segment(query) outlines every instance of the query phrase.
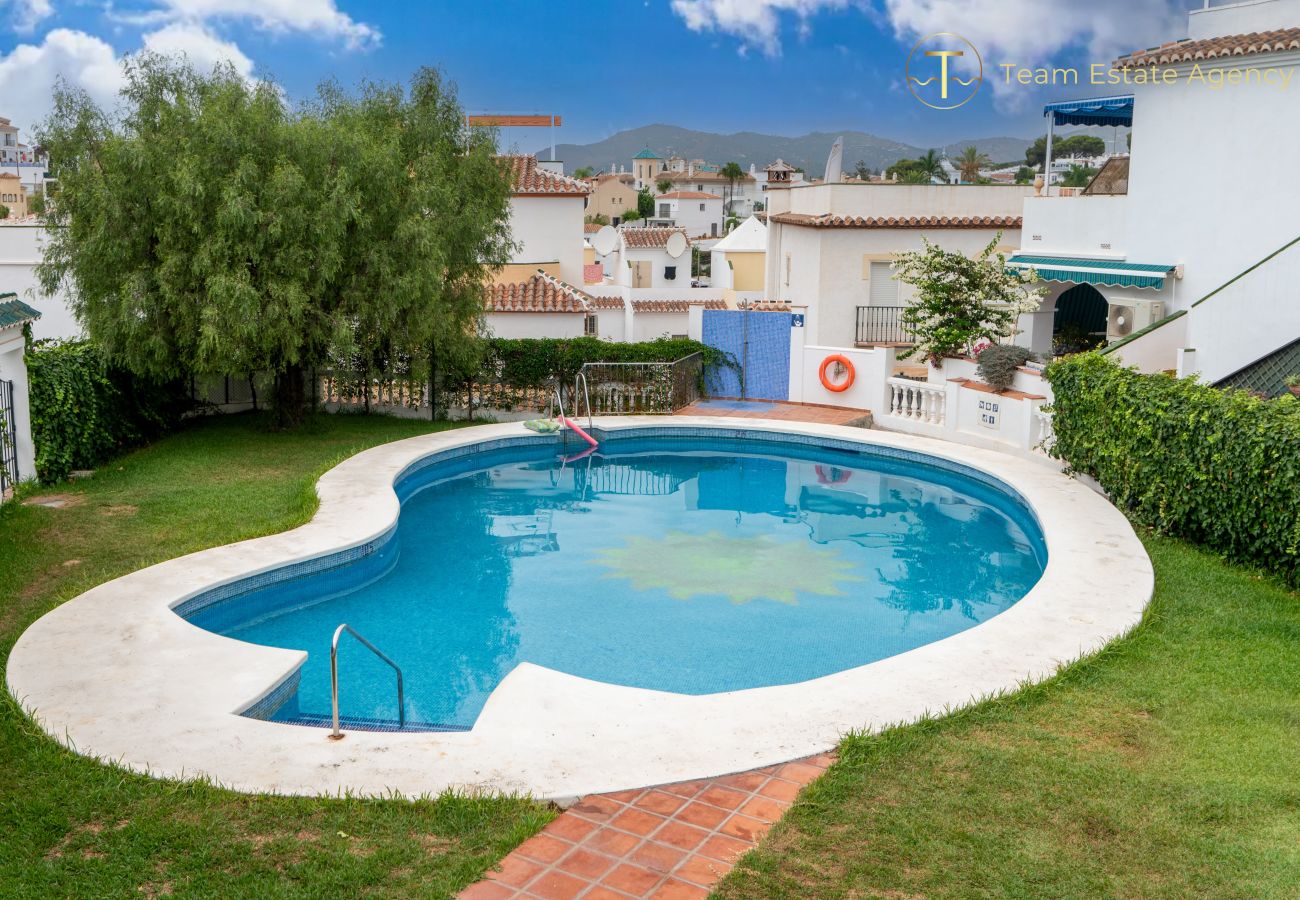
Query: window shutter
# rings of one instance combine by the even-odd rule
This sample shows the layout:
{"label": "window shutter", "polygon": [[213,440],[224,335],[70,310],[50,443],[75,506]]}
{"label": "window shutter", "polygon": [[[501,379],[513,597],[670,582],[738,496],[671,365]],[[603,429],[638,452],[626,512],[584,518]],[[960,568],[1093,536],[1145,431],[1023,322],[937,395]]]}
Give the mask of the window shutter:
{"label": "window shutter", "polygon": [[892,279],[892,263],[873,260],[870,264],[869,301],[870,306],[885,307],[898,305],[898,282]]}

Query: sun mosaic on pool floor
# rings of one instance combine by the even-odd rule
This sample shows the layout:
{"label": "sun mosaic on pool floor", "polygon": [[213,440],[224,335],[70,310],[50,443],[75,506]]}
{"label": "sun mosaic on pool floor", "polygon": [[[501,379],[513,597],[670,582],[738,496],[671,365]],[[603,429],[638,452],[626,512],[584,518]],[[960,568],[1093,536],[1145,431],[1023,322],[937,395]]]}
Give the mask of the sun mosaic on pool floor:
{"label": "sun mosaic on pool floor", "polygon": [[767,535],[739,538],[726,536],[716,531],[698,535],[679,530],[656,536],[630,536],[623,547],[600,550],[594,562],[610,569],[603,577],[628,580],[637,591],[664,590],[674,599],[685,600],[706,596],[723,596],[735,605],[762,599],[795,605],[799,594],[843,596],[842,583],[863,580],[851,571],[855,565],[841,557],[837,550],[804,542],[781,541]]}

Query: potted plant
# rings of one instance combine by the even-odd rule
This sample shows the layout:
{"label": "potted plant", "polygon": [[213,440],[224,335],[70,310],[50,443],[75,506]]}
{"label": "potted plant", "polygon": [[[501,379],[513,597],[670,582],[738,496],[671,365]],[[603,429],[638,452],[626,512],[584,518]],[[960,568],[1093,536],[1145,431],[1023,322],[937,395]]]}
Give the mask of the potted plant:
{"label": "potted plant", "polygon": [[1293,396],[1300,398],[1300,374],[1294,374],[1287,377],[1283,382]]}
{"label": "potted plant", "polygon": [[976,357],[978,371],[981,378],[986,384],[998,391],[1002,391],[1011,387],[1017,368],[1037,358],[1035,354],[1026,348],[1014,345],[993,344],[981,350]]}

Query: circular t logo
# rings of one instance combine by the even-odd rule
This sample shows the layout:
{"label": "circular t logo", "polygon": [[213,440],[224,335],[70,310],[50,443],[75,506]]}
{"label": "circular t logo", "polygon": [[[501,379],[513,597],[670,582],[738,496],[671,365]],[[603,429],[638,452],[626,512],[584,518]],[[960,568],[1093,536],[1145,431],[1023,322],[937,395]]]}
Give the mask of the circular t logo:
{"label": "circular t logo", "polygon": [[[925,105],[935,109],[951,109],[961,106],[975,96],[982,83],[982,60],[974,45],[956,33],[941,32],[926,36],[917,42],[908,57],[905,70],[906,83],[913,95]],[[969,64],[972,60],[974,64],[973,72]],[[971,73],[963,78],[964,71]]]}

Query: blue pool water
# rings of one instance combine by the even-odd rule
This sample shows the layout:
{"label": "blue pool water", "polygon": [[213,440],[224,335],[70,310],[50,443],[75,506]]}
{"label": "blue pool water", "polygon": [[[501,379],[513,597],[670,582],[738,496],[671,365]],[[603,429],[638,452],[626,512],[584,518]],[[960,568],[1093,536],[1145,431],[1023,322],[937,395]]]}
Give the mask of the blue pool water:
{"label": "blue pool water", "polygon": [[[346,621],[393,658],[404,669],[408,722],[471,726],[493,689],[521,660],[608,683],[695,694],[799,682],[881,659],[960,632],[1009,608],[1037,582],[1047,559],[1041,532],[1022,500],[984,475],[885,451],[835,449],[769,440],[658,436],[604,441],[599,453],[566,463],[553,440],[475,452],[425,466],[399,481],[402,513],[393,534],[363,558],[269,585],[257,584],[183,614],[196,625],[243,641],[309,651],[296,692],[272,717],[289,720],[330,714],[329,647],[334,628]],[[340,648],[340,706],[347,717],[397,719],[393,672],[345,636]]]}

